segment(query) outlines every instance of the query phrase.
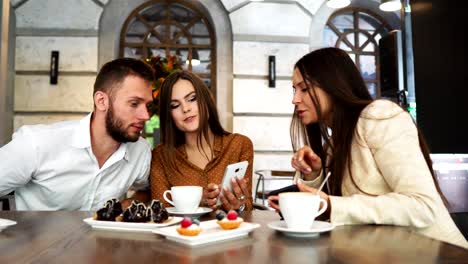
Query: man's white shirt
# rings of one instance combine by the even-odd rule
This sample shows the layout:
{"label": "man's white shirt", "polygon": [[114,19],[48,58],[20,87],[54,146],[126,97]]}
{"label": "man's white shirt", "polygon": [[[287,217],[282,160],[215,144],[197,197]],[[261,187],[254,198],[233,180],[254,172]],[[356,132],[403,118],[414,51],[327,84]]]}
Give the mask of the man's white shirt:
{"label": "man's white shirt", "polygon": [[151,156],[151,147],[145,139],[141,138],[136,142],[122,143],[119,147],[100,168],[91,148],[90,127],[91,114],[80,120],[69,121],[46,125],[23,126],[13,136],[13,140],[0,149],[0,196],[15,191],[16,210],[98,210],[109,198],[122,198],[131,186],[141,189],[147,187]]}

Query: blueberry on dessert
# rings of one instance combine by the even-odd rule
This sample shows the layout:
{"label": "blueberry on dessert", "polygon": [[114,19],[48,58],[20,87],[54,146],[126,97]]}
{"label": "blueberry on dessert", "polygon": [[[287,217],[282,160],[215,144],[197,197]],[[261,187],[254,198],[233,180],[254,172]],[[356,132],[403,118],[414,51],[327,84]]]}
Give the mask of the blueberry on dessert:
{"label": "blueberry on dessert", "polygon": [[122,212],[122,208],[121,204],[116,198],[109,200],[105,203],[103,208],[101,208],[97,211],[95,213],[93,218],[96,220],[107,221],[115,221],[117,216],[119,216]]}
{"label": "blueberry on dessert", "polygon": [[153,199],[149,207],[147,207],[146,212],[146,216],[149,221],[155,223],[161,223],[167,220],[169,217],[168,213],[160,201],[160,200]]}
{"label": "blueberry on dessert", "polygon": [[221,210],[217,210],[216,212],[216,216],[217,220],[221,220],[225,218],[226,217],[226,213],[225,212]]}
{"label": "blueberry on dessert", "polygon": [[196,236],[201,232],[200,223],[198,220],[191,220],[193,219],[185,217],[181,222],[180,225],[176,230],[180,235],[189,236]]}
{"label": "blueberry on dessert", "polygon": [[243,219],[239,217],[238,216],[237,212],[233,210],[230,210],[221,220],[218,218],[218,214],[217,217],[218,221],[217,222],[219,226],[223,229],[227,230],[239,228],[238,227],[242,224],[243,220]]}
{"label": "blueberry on dessert", "polygon": [[146,206],[142,203],[135,199],[132,203],[123,213],[122,221],[127,222],[147,222],[148,220],[147,216],[146,215]]}

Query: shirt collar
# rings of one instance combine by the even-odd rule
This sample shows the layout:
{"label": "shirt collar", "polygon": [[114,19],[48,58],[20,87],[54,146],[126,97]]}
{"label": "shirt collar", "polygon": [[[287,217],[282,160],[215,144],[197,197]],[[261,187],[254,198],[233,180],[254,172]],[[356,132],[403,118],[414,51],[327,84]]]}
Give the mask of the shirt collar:
{"label": "shirt collar", "polygon": [[[87,116],[80,120],[78,124],[74,130],[71,145],[77,148],[91,148],[91,139],[90,128],[91,120],[93,113],[87,114]],[[121,143],[119,147],[113,154],[117,160],[124,159],[128,161],[130,160],[130,154],[128,150],[128,143]]]}
{"label": "shirt collar", "polygon": [[71,145],[78,148],[84,148],[91,147],[91,141],[90,126],[92,115],[94,113],[91,113],[79,121],[78,125],[75,127],[72,138]]}
{"label": "shirt collar", "polygon": [[218,154],[222,152],[223,148],[223,136],[216,136],[215,134],[213,147],[214,155],[214,156],[218,156]]}

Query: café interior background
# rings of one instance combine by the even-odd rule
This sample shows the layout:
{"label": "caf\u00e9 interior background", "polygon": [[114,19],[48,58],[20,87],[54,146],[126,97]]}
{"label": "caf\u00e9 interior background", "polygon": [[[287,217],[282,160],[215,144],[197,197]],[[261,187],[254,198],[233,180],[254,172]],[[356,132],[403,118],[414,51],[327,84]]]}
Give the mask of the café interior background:
{"label": "caf\u00e9 interior background", "polygon": [[[289,126],[293,110],[291,81],[293,65],[301,56],[315,49],[330,45],[335,39],[328,39],[325,30],[327,21],[336,10],[328,7],[324,0],[278,0],[272,1],[218,0],[205,0],[195,1],[185,0],[168,2],[187,2],[201,10],[211,24],[214,34],[211,44],[214,45],[216,66],[211,74],[215,74],[215,93],[222,123],[227,130],[244,134],[252,139],[255,151],[254,170],[263,169],[291,170],[290,159],[292,152],[289,134]],[[11,99],[5,102],[7,111],[0,118],[12,121],[10,127],[6,121],[2,130],[0,146],[9,141],[12,133],[22,125],[53,122],[81,118],[93,110],[92,93],[96,74],[104,63],[119,56],[120,35],[125,21],[135,9],[146,2],[161,3],[166,1],[116,0],[3,0],[2,27],[8,22],[8,30],[8,42],[2,43],[2,53],[9,56],[2,56],[2,65],[8,65],[8,83],[0,88],[0,93]],[[400,11],[384,12],[379,9],[380,0],[353,0],[348,8],[360,8],[388,23],[390,29],[400,29]],[[56,85],[50,85],[51,51],[59,51],[58,80]],[[275,56],[276,68],[275,88],[268,87],[268,56]]]}

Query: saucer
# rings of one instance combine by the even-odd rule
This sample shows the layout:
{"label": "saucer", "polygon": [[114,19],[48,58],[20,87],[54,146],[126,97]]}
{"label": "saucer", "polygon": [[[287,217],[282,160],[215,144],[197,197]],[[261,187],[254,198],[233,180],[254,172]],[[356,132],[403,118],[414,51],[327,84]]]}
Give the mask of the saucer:
{"label": "saucer", "polygon": [[268,227],[275,230],[283,233],[284,235],[294,237],[315,237],[319,235],[319,234],[323,232],[327,232],[331,230],[335,227],[334,225],[328,222],[320,221],[315,221],[310,229],[293,229],[287,228],[285,221],[276,221],[268,224]]}
{"label": "saucer", "polygon": [[183,216],[194,217],[198,217],[207,213],[212,212],[212,208],[202,207],[197,208],[194,212],[183,212],[177,211],[175,207],[169,207],[165,209],[167,210],[167,212],[172,215]]}

